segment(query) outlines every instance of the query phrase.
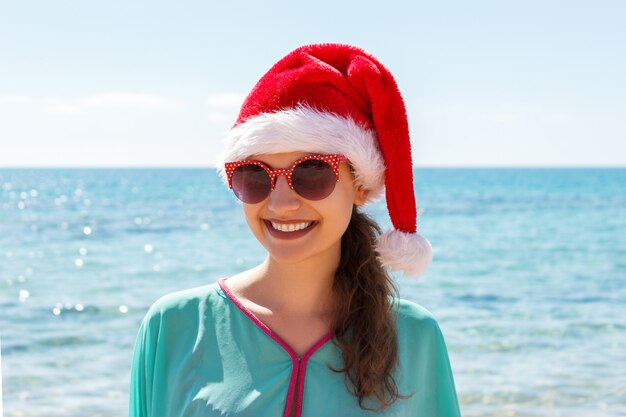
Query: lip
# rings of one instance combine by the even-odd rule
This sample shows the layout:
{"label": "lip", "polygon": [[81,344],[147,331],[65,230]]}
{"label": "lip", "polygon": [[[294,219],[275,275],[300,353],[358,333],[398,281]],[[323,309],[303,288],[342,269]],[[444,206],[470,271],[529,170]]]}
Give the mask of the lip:
{"label": "lip", "polygon": [[[274,229],[271,224],[270,220],[263,220],[269,233],[274,237],[280,239],[287,240],[291,240],[299,238],[307,234],[311,231],[318,225],[318,221],[313,221],[311,225],[304,229],[292,232],[285,232],[278,230]],[[301,220],[299,221],[276,221],[274,222],[285,224],[295,224],[300,223],[309,222],[305,220]]]}
{"label": "lip", "polygon": [[296,224],[303,223],[314,222],[313,220],[301,219],[289,220],[285,220],[270,218],[268,219],[263,219],[263,220],[276,223],[287,224]]}

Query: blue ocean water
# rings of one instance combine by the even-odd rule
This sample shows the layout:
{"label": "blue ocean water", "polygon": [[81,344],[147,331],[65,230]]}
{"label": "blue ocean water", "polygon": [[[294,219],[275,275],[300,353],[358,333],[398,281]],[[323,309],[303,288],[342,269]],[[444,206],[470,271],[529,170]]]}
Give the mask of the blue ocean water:
{"label": "blue ocean water", "polygon": [[[437,317],[447,342],[463,416],[626,416],[626,169],[416,169],[415,176],[420,232],[434,244],[434,262],[420,281],[397,277],[401,295],[425,306]],[[140,321],[152,302],[165,293],[206,284],[255,265],[263,259],[264,251],[248,230],[238,202],[211,169],[0,169],[0,326],[5,416],[126,416],[131,353]],[[386,229],[391,224],[383,201],[366,207]]]}

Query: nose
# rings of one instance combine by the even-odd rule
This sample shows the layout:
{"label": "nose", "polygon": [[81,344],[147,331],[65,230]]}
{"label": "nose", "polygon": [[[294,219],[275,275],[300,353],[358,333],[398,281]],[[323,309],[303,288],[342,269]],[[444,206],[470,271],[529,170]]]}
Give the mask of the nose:
{"label": "nose", "polygon": [[285,176],[279,176],[276,180],[275,188],[270,192],[268,204],[268,208],[277,214],[285,213],[299,208],[301,203],[298,194],[290,188]]}

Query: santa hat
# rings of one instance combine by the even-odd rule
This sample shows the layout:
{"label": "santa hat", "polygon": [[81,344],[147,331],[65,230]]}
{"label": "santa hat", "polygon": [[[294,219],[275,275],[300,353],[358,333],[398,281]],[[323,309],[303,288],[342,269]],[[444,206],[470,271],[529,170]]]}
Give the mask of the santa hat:
{"label": "santa hat", "polygon": [[223,163],[247,158],[255,154],[301,151],[345,155],[351,162],[355,172],[355,183],[370,191],[368,202],[377,198],[385,192],[388,211],[395,230],[387,231],[381,235],[376,245],[379,261],[393,271],[402,270],[407,276],[419,276],[425,271],[432,259],[432,248],[429,242],[417,233],[417,217],[413,185],[411,150],[405,105],[393,76],[376,58],[357,47],[340,44],[315,44],[298,48],[281,59],[261,78],[244,101],[237,120],[225,139],[225,149],[218,161],[221,176],[226,180]]}

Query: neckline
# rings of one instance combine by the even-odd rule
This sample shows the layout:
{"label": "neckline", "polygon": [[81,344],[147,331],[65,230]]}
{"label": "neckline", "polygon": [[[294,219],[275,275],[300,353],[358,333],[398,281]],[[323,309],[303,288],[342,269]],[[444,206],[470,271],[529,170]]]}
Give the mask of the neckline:
{"label": "neckline", "polygon": [[229,288],[226,283],[227,277],[219,278],[217,282],[219,286],[230,301],[242,312],[258,327],[283,348],[290,356],[295,361],[305,360],[305,362],[320,348],[331,339],[334,333],[331,329],[329,332],[315,343],[300,357],[294,349],[283,339],[267,325],[261,320],[239,300]]}

